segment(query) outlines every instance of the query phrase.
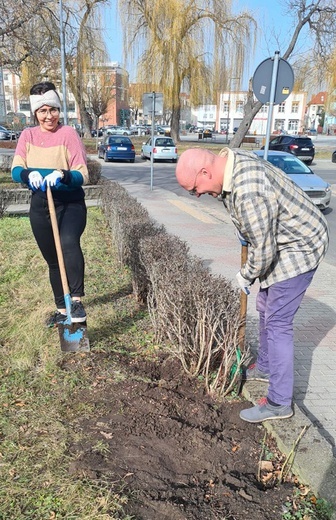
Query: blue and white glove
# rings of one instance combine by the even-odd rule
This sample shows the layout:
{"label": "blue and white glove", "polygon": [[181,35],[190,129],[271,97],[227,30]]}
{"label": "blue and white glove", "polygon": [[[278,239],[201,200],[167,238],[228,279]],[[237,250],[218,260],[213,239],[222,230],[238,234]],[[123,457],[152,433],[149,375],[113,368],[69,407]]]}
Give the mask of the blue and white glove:
{"label": "blue and white glove", "polygon": [[34,170],[35,171],[31,171],[28,176],[28,183],[29,187],[32,191],[36,191],[40,188],[42,188],[43,182],[44,180],[42,176],[39,172]]}
{"label": "blue and white glove", "polygon": [[243,277],[241,274],[241,272],[239,271],[236,276],[237,281],[239,286],[244,293],[248,295],[250,294],[248,287],[251,286],[251,282]]}
{"label": "blue and white glove", "polygon": [[62,171],[60,170],[54,170],[53,172],[47,175],[44,179],[42,190],[46,192],[47,187],[53,187],[59,185],[63,176],[64,176]]}
{"label": "blue and white glove", "polygon": [[248,244],[248,243],[241,233],[240,233],[237,229],[236,234],[242,246],[247,246]]}

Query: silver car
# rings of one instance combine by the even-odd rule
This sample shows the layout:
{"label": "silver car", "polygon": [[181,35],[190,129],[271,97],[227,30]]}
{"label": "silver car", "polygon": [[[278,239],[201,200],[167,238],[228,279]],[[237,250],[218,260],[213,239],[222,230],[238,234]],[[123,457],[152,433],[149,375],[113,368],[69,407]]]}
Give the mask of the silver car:
{"label": "silver car", "polygon": [[[295,184],[297,184],[311,199],[314,204],[322,210],[328,209],[331,198],[331,185],[325,181],[311,170],[308,166],[295,156],[290,153],[278,151],[268,151],[267,161],[279,168],[287,174]],[[264,154],[264,150],[257,150],[253,152],[260,158],[263,158]]]}
{"label": "silver car", "polygon": [[178,156],[177,148],[172,138],[159,135],[153,136],[153,147],[152,144],[152,140],[151,136],[142,146],[141,153],[141,159],[150,159],[153,152],[153,162],[157,160],[170,160],[173,162],[177,162]]}

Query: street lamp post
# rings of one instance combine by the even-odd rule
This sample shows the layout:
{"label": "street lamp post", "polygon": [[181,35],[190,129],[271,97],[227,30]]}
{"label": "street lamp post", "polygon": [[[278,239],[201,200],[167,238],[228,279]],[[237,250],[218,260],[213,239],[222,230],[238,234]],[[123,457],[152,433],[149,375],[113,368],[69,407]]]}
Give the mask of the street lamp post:
{"label": "street lamp post", "polygon": [[231,92],[232,88],[231,85],[232,81],[236,80],[240,80],[240,77],[229,78],[229,86],[228,105],[227,119],[226,138],[226,143],[230,142],[229,141],[229,136],[230,118],[230,110],[231,96]]}
{"label": "street lamp post", "polygon": [[60,40],[61,62],[61,67],[62,83],[63,105],[63,110],[64,124],[66,125],[68,122],[67,112],[66,97],[66,81],[65,58],[65,45],[64,41],[63,18],[63,9],[62,0],[59,0],[59,6],[60,28]]}

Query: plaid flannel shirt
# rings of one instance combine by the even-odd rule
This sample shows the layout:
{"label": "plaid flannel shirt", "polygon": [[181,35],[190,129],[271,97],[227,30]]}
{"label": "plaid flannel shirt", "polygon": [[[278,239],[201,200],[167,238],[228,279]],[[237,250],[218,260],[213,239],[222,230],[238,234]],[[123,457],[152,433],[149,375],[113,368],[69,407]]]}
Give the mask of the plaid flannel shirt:
{"label": "plaid flannel shirt", "polygon": [[247,262],[241,269],[242,276],[252,282],[258,278],[263,289],[273,284],[296,276],[316,268],[326,254],[329,241],[328,224],[320,210],[315,206],[307,195],[283,172],[269,163],[256,157],[253,153],[238,149],[232,150],[224,148],[219,155],[227,155],[227,161],[224,174],[223,191],[223,202],[235,226],[249,244]]}

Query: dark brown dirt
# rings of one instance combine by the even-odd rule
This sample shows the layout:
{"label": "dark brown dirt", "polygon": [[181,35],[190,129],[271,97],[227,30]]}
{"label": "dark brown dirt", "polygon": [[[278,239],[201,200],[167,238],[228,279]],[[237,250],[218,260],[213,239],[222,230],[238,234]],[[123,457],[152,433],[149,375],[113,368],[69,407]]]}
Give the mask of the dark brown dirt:
{"label": "dark brown dirt", "polygon": [[[94,403],[97,414],[94,420],[83,418],[73,426],[77,431],[85,432],[84,440],[69,448],[74,461],[70,468],[71,473],[111,484],[112,490],[128,496],[128,502],[119,518],[125,518],[126,514],[137,520],[213,520],[280,519],[286,497],[292,493],[293,484],[274,485],[277,468],[281,462],[278,455],[273,458],[272,468],[258,476],[258,466],[265,433],[262,427],[240,421],[239,411],[250,404],[239,399],[229,402],[217,403],[204,394],[202,387],[182,374],[179,363],[171,360],[156,362],[127,361],[122,355],[115,358],[117,365],[126,367],[130,376],[125,380],[114,383],[105,379],[104,383],[97,382],[94,394],[81,395],[79,399]],[[269,438],[267,452],[277,454],[274,444]]]}

